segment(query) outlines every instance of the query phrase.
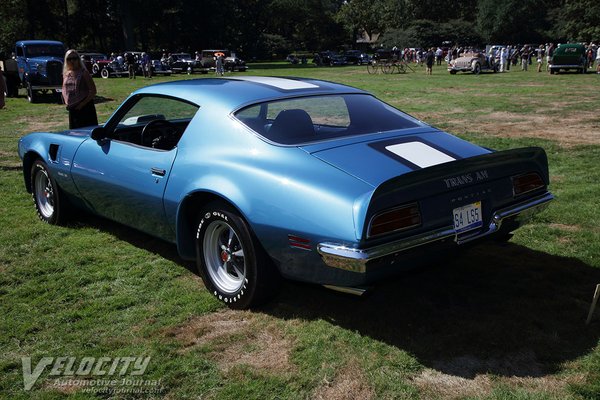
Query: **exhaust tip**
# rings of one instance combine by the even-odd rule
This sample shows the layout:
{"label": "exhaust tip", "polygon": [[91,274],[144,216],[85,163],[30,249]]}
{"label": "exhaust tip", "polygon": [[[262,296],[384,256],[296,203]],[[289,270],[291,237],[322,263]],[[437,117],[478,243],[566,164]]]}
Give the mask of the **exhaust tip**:
{"label": "exhaust tip", "polygon": [[323,285],[323,287],[335,291],[348,294],[351,294],[359,297],[364,295],[372,288],[368,287],[348,287],[344,286],[328,285]]}

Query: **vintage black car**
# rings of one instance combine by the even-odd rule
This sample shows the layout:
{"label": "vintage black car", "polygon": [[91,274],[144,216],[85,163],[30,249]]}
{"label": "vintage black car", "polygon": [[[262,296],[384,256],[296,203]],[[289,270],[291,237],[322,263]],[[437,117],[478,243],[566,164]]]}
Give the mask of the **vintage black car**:
{"label": "vintage black car", "polygon": [[191,74],[197,72],[207,73],[207,71],[204,71],[202,63],[197,61],[192,57],[190,53],[172,53],[169,58],[169,67],[173,73],[184,73]]}
{"label": "vintage black car", "polygon": [[171,75],[172,71],[168,64],[167,64],[163,62],[159,59],[153,59],[151,60],[152,68],[152,74],[155,75],[162,75],[167,76]]}
{"label": "vintage black car", "polygon": [[344,56],[348,64],[360,65],[369,63],[371,58],[368,54],[361,52],[358,50],[347,50],[344,54]]}
{"label": "vintage black car", "polygon": [[346,59],[343,55],[327,50],[329,51],[324,51],[317,53],[315,53],[313,61],[318,67],[323,65],[328,66],[339,66],[348,64]]}
{"label": "vintage black car", "polygon": [[224,70],[232,72],[236,71],[241,72],[245,72],[248,68],[245,62],[241,59],[237,57],[236,53],[226,49],[210,49],[208,50],[202,50],[201,55],[201,60],[203,67],[208,68],[212,71],[214,71],[216,67],[216,62],[215,58],[217,54],[221,53],[223,58]]}

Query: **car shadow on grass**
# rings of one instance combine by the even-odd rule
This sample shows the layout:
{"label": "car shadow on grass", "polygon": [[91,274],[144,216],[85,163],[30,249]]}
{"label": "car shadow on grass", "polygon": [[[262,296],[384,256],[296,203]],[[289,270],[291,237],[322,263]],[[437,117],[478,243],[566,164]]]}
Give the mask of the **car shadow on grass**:
{"label": "car shadow on grass", "polygon": [[[596,317],[588,327],[585,322],[595,287],[600,281],[600,271],[576,259],[552,255],[515,244],[498,244],[490,242],[470,247],[447,261],[410,271],[376,285],[368,295],[359,297],[337,293],[315,285],[284,281],[278,297],[255,311],[280,319],[325,320],[332,324],[388,344],[412,355],[423,365],[446,374],[472,379],[481,374],[490,374],[509,377],[541,377],[558,371],[563,363],[572,361],[591,352],[600,339],[600,311],[596,310]],[[107,220],[88,215],[83,223],[109,233],[137,247],[159,255],[198,275],[194,262],[182,260],[177,253],[176,246]]]}
{"label": "car shadow on grass", "polygon": [[518,245],[488,243],[469,248],[458,257],[436,265],[408,272],[392,280],[376,285],[373,292],[364,299],[331,292],[317,286],[286,282],[279,296],[260,311],[282,319],[326,320],[333,324],[398,348],[416,357],[420,363],[443,373],[471,379],[480,374],[492,374],[501,376],[538,377],[558,371],[563,363],[587,354],[597,345],[600,334],[598,317],[587,327],[585,321],[596,283],[600,283],[600,271],[576,259],[555,256]]}

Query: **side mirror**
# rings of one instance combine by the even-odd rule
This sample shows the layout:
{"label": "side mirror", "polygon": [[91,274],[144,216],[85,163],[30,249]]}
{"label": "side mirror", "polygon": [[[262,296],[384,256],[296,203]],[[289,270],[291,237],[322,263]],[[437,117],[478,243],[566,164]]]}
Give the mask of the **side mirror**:
{"label": "side mirror", "polygon": [[96,141],[100,141],[107,138],[107,132],[105,128],[101,126],[94,128],[91,133],[91,138]]}

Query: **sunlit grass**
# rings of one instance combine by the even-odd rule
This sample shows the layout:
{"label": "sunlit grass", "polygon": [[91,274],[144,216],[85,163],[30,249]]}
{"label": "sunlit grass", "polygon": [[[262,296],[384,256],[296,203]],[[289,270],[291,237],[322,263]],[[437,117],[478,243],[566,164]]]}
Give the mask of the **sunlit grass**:
{"label": "sunlit grass", "polygon": [[[0,398],[101,398],[73,389],[60,391],[49,386],[50,378],[47,370],[30,393],[23,390],[21,357],[32,357],[34,363],[43,356],[106,357],[147,355],[153,357],[144,379],[161,379],[169,398],[254,399],[356,398],[413,398],[558,399],[598,398],[600,359],[598,314],[590,327],[583,326],[595,284],[600,283],[600,144],[599,95],[596,74],[551,75],[544,73],[514,71],[504,74],[450,75],[441,67],[435,67],[433,76],[426,76],[422,67],[403,75],[369,75],[364,67],[321,68],[276,63],[250,66],[249,74],[319,78],[348,84],[368,91],[408,113],[483,146],[500,149],[535,145],[545,147],[549,158],[552,191],[557,200],[530,225],[517,232],[511,244],[477,246],[460,255],[444,255],[436,265],[380,284],[369,298],[360,299],[333,294],[315,286],[286,283],[280,296],[264,308],[251,312],[228,312],[204,289],[193,264],[181,261],[174,246],[85,213],[67,227],[46,226],[36,218],[30,195],[25,192],[16,149],[18,138],[34,130],[59,130],[67,127],[67,111],[57,103],[28,104],[23,96],[7,100],[6,110],[0,110],[0,313]],[[132,91],[148,84],[192,77],[182,75],[151,79],[97,79],[99,121],[105,121]],[[579,116],[587,118],[586,141],[543,134],[548,126],[574,133],[572,125]]]}

